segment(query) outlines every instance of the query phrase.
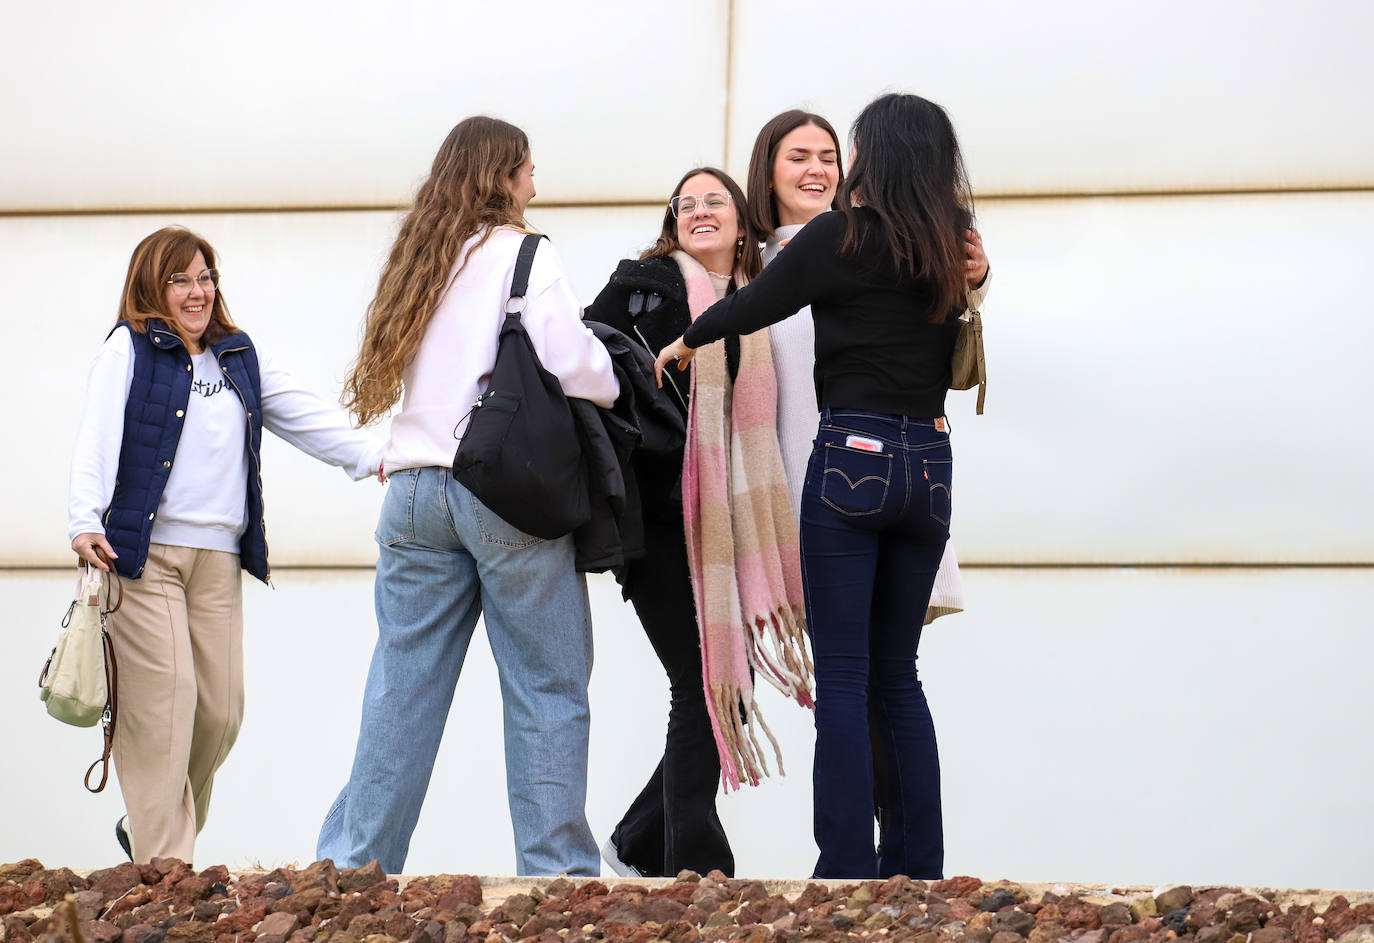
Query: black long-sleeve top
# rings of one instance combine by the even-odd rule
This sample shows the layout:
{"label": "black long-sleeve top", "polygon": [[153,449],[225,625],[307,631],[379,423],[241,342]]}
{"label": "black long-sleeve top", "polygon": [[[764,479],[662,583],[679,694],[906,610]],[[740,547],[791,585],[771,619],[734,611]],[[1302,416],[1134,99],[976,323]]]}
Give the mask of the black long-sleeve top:
{"label": "black long-sleeve top", "polygon": [[856,210],[864,241],[856,258],[842,258],[838,252],[846,230],[846,216],[837,210],[822,214],[806,225],[752,283],[713,305],[685,330],[684,343],[695,348],[732,334],[748,334],[790,316],[809,303],[815,323],[817,404],[822,408],[847,408],[930,419],[944,414],[944,400],[951,378],[950,360],[957,329],[957,312],[950,312],[941,324],[931,324],[934,285],[898,276],[888,257],[885,240],[877,215],[861,207]]}

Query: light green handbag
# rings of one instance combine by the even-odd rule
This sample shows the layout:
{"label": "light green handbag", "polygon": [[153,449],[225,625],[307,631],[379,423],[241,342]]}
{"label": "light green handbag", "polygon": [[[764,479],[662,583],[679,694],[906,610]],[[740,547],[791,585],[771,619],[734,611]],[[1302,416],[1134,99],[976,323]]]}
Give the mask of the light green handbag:
{"label": "light green handbag", "polygon": [[[106,617],[122,604],[122,585],[112,569],[106,581],[100,571],[82,562],[79,570],[76,595],[62,622],[63,629],[39,677],[40,695],[50,715],[62,722],[86,728],[104,722],[105,754],[87,770],[86,787],[95,793],[103,789],[108,775],[108,762],[117,710],[117,665],[111,639],[106,630]],[[91,787],[89,780],[95,766],[103,763],[105,768],[98,787]],[[111,605],[113,587],[118,587],[118,595]]]}

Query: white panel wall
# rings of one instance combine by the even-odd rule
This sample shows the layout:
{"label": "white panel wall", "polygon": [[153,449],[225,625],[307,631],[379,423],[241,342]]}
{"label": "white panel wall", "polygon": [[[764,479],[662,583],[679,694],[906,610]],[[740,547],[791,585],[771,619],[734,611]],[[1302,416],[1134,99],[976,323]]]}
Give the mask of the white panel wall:
{"label": "white panel wall", "polygon": [[[965,573],[970,612],[936,621],[922,640],[919,666],[940,739],[948,874],[1156,885],[1167,882],[1368,888],[1374,814],[1368,795],[1374,764],[1368,749],[1368,665],[1374,654],[1367,613],[1374,608],[1374,581],[1354,570],[1105,570],[1069,571],[972,570]],[[350,769],[364,678],[376,632],[371,617],[371,574],[279,573],[275,593],[254,585],[245,592],[247,712],[240,739],[216,783],[214,806],[197,850],[198,862],[275,865],[312,860],[319,824]],[[0,663],[0,710],[7,719],[7,755],[24,759],[23,774],[0,778],[0,807],[31,812],[0,820],[0,861],[36,856],[50,866],[101,867],[120,858],[111,829],[123,807],[115,784],[99,797],[87,796],[78,781],[99,747],[98,732],[65,727],[44,715],[33,684],[71,581],[61,575],[0,575],[0,591],[17,631]],[[407,865],[410,873],[462,872],[510,874],[514,864],[504,785],[498,681],[481,634],[468,657]],[[591,581],[597,662],[592,681],[592,735],[587,815],[597,839],[604,840],[657,763],[667,715],[667,683],[630,609],[608,577]],[[803,878],[817,855],[811,836],[812,716],[767,688],[759,695],[769,724],[782,745],[788,776],[733,793],[718,804],[742,875]]]}
{"label": "white panel wall", "polygon": [[777,0],[735,0],[729,153],[732,172],[746,167],[755,134],[765,120],[788,107],[823,113],[843,136],[862,106],[882,91],[913,91],[946,106],[954,119],[976,189],[988,193],[1063,193],[1353,186],[1374,185],[1374,122],[1363,120],[1374,75],[1367,39],[1374,34],[1374,6],[1354,0],[1237,4],[1228,0],[1162,0],[1144,5],[1096,4],[1073,0],[992,0],[962,4],[864,2],[847,4],[838,23],[833,5]]}
{"label": "white panel wall", "polygon": [[[1340,563],[1374,561],[1374,502],[1364,480],[1371,455],[1366,409],[1374,399],[1374,374],[1361,368],[1359,352],[1374,352],[1374,322],[1358,314],[1366,286],[1354,278],[1374,237],[1374,194],[985,202],[981,222],[996,274],[986,312],[990,378],[986,415],[973,416],[973,393],[950,394],[959,483],[954,535],[964,562]],[[16,463],[0,468],[0,487],[28,497],[8,510],[10,526],[0,533],[0,563],[59,565],[69,559],[64,535],[66,467],[90,358],[112,322],[129,250],[141,236],[172,216],[0,219],[0,284],[7,284],[17,368],[0,374],[0,397],[42,405],[24,414],[23,450],[50,463],[50,475]],[[210,238],[221,252],[226,296],[239,322],[325,398],[336,398],[397,216],[379,212],[176,216]],[[266,486],[274,564],[369,564],[376,558],[370,536],[381,491],[373,484],[355,484],[268,436]],[[532,220],[554,236],[582,299],[592,299],[617,261],[653,241],[661,211],[646,208],[536,211]]]}
{"label": "white panel wall", "polygon": [[989,379],[985,416],[974,416],[974,392],[949,395],[956,463],[955,540],[967,562],[1374,562],[1374,499],[1366,478],[1374,450],[1369,435],[1374,376],[1364,365],[1374,351],[1369,287],[1360,277],[1374,233],[1374,193],[985,202],[980,215],[995,278],[984,313]]}
{"label": "white panel wall", "polygon": [[[1374,506],[1368,488],[1373,296],[1363,273],[1374,236],[1374,124],[1363,118],[1374,79],[1374,7],[1345,0],[1293,4],[1163,0],[1140,10],[1059,0],[936,5],[869,0],[844,7],[773,0],[694,0],[666,12],[630,0],[365,4],[73,4],[9,4],[0,47],[0,312],[6,333],[0,400],[9,404],[0,567],[62,566],[46,573],[0,572],[8,657],[0,660],[0,711],[23,772],[0,781],[0,807],[33,813],[0,822],[0,856],[90,868],[113,863],[117,790],[90,799],[77,784],[99,738],[45,719],[32,686],[70,586],[65,526],[66,467],[89,360],[112,320],[129,253],[139,238],[168,221],[190,224],[218,246],[235,317],[323,397],[335,397],[398,216],[451,124],[476,111],[499,114],[530,132],[541,202],[597,204],[530,214],[557,242],[578,294],[590,301],[617,260],[651,242],[668,189],[689,165],[724,162],[742,176],[758,126],[796,105],[825,113],[844,135],[861,106],[883,89],[916,91],[949,106],[966,150],[995,279],[986,311],[991,378],[987,416],[974,417],[972,393],[950,396],[959,484],[954,536],[965,563],[1374,563]],[[965,570],[970,610],[927,631],[920,666],[941,735],[949,873],[1148,884],[1175,881],[1342,887],[1366,885],[1371,818],[1367,740],[1370,569],[1175,569]],[[277,573],[278,591],[246,590],[249,700],[243,738],[224,771],[198,857],[237,866],[309,860],[320,816],[347,772],[372,636],[371,572],[336,569],[371,563],[379,486],[349,481],[268,437],[266,489],[274,563],[336,567]],[[500,771],[499,695],[488,653],[474,645],[409,869],[508,873],[513,865]],[[597,640],[589,819],[603,838],[652,767],[664,728],[666,685],[639,627],[608,578],[591,581]],[[799,876],[810,872],[810,717],[763,693],[792,775],[722,802],[742,874]],[[1264,190],[1256,196],[1062,199],[1062,194]],[[1282,190],[1347,188],[1347,192],[1286,196]],[[1311,757],[1339,757],[1317,776]]]}
{"label": "white panel wall", "polygon": [[[468,114],[491,113],[521,126],[531,137],[538,186],[545,199],[591,201],[657,198],[666,177],[723,152],[727,29],[725,0],[694,0],[684,15],[663,23],[635,0],[599,0],[593,7],[554,0],[531,0],[517,5],[467,1],[321,4],[269,0],[200,4],[153,0],[115,7],[92,0],[59,4],[9,4],[0,41],[0,125],[6,171],[0,175],[0,207],[14,209],[399,205],[408,200],[450,127]],[[692,66],[672,67],[667,38]],[[685,115],[691,135],[662,134],[659,129],[678,126]]]}

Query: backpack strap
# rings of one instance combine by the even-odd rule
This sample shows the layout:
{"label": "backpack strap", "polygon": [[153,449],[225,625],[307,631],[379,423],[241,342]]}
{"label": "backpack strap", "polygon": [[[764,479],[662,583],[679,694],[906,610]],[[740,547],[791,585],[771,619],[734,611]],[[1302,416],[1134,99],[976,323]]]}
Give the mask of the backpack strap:
{"label": "backpack strap", "polygon": [[505,309],[508,317],[513,316],[518,319],[525,306],[524,298],[527,288],[532,265],[540,240],[548,237],[532,233],[525,236],[519,250],[511,286],[510,296]]}

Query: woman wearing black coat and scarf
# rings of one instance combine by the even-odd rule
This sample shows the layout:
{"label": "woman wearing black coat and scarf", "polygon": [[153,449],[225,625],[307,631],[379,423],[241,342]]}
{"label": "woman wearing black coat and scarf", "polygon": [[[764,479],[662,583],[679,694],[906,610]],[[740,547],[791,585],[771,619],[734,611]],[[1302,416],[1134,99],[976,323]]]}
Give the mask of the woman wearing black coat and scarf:
{"label": "woman wearing black coat and scarf", "polygon": [[[698,624],[683,507],[684,453],[668,455],[636,454],[632,462],[641,493],[646,554],[627,565],[623,586],[668,677],[671,699],[664,754],[652,775],[602,848],[603,858],[621,876],[673,876],[685,868],[704,874],[716,868],[733,877],[735,860],[714,804],[722,775],[721,755],[730,763],[727,783],[756,780],[734,763],[728,721],[720,719],[720,705],[709,710],[703,686],[703,633]],[[743,190],[723,171],[703,167],[685,175],[674,191],[658,241],[638,259],[623,260],[593,303],[586,308],[585,319],[611,325],[653,353],[681,334],[693,317],[689,296],[700,302],[703,292],[717,299],[739,287],[762,268],[758,237],[748,226]],[[664,382],[662,392],[687,419],[693,397],[687,372]],[[726,344],[726,369],[732,382],[740,364],[740,339],[731,337]]]}

